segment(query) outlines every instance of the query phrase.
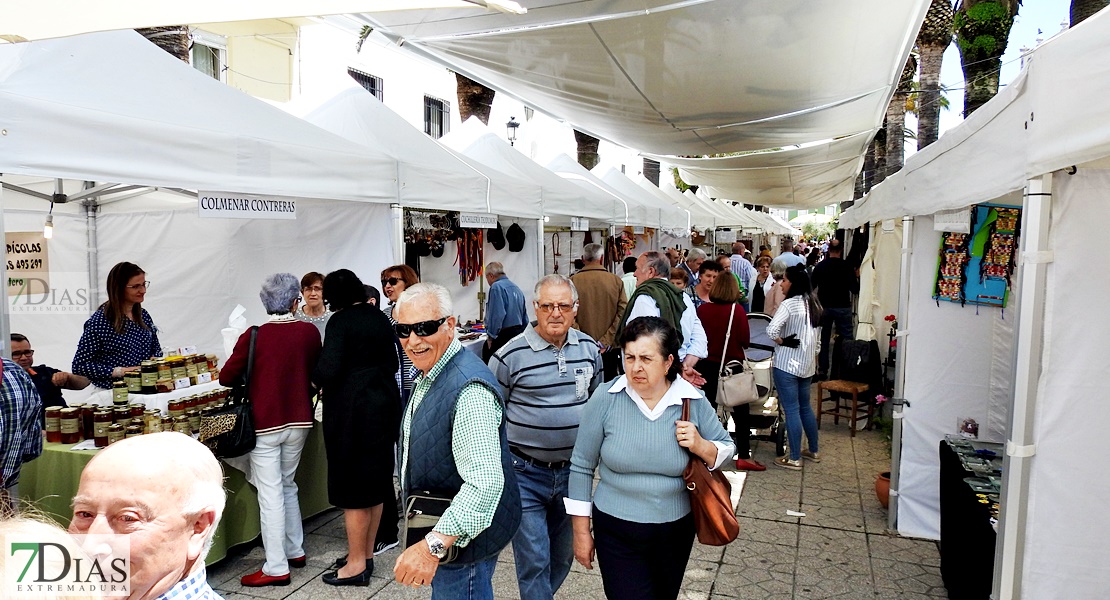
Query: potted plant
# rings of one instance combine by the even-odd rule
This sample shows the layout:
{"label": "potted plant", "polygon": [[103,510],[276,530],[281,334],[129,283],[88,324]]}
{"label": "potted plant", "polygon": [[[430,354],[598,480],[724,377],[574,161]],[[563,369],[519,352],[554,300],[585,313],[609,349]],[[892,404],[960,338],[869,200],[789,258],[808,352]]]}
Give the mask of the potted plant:
{"label": "potted plant", "polygon": [[[877,394],[875,399],[877,415],[874,419],[874,427],[881,432],[886,440],[889,450],[891,442],[893,420],[885,417],[885,406],[888,400],[886,396],[882,394]],[[878,474],[875,481],[875,492],[878,499],[883,508],[888,508],[889,504],[890,478],[891,472],[885,471]]]}

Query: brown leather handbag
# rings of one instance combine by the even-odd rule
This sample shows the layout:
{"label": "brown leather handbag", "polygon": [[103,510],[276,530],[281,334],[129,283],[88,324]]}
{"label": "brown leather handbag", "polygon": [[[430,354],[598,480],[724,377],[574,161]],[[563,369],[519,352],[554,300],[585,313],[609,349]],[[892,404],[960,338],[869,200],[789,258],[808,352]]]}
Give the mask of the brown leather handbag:
{"label": "brown leather handbag", "polygon": [[[739,525],[731,500],[731,484],[720,470],[709,471],[703,460],[691,452],[691,458],[683,474],[683,478],[690,493],[690,500],[698,541],[704,545],[719,546],[727,545],[738,537]],[[690,399],[683,399],[682,421],[690,421]]]}

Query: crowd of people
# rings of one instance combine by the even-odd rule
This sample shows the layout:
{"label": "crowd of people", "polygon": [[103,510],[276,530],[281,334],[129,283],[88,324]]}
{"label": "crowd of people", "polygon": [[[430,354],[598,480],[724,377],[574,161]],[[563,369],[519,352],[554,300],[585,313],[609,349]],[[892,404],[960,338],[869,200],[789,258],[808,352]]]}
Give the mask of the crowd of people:
{"label": "crowd of people", "polygon": [[[833,239],[823,260],[809,268],[801,252],[751,254],[742,242],[713,260],[703,250],[647,252],[623,261],[624,278],[605,270],[603,246],[587,243],[575,274],[544,276],[531,291],[531,302],[497,262],[487,265],[486,342],[478,353],[462,347],[449,291],[434,283],[421,282],[412,267],[397,264],[381,271],[381,293],[344,268],[330,273],[272,274],[263,281],[259,295],[269,319],[241,335],[219,377],[226,386],[243,380],[248,372],[258,442],[249,456],[258,497],[265,561],[259,570],[240,578],[245,587],[290,585],[290,571],[307,563],[295,475],[313,421],[320,418],[327,457],[329,503],[342,509],[348,551],[322,579],[334,586],[368,586],[376,556],[403,543],[392,574],[403,585],[432,587],[432,598],[493,598],[492,577],[498,554],[512,543],[521,599],[552,599],[576,560],[587,568],[599,565],[607,598],[676,598],[695,535],[682,472],[692,455],[716,470],[731,460],[738,470],[764,471],[751,454],[747,405],[732,409],[733,434],[724,427],[715,403],[723,364],[743,358],[750,341],[749,312],[769,314],[768,334],[776,346],[772,375],[786,419],[790,453],[774,462],[785,469],[802,470],[802,460],[820,461],[816,422],[809,398],[810,382],[828,372],[829,330],[850,337],[851,308],[843,299],[859,285]],[[143,597],[219,597],[206,585],[203,558],[225,504],[219,464],[205,446],[179,434],[165,432],[114,444],[87,463],[74,504],[73,533],[117,528],[120,506],[141,506],[130,532],[161,528],[159,543],[134,568]],[[29,339],[13,333],[14,363],[4,359],[4,498],[15,501],[20,464],[42,453],[42,404],[62,402],[58,388],[104,386],[161,351],[154,321],[141,304],[149,284],[138,265],[120,262],[108,276],[108,300],[89,318],[69,373],[33,363]],[[406,499],[429,495],[450,500],[425,539],[405,539]],[[170,489],[158,484],[170,468],[177,474]],[[681,419],[683,402],[691,402],[690,420]]]}

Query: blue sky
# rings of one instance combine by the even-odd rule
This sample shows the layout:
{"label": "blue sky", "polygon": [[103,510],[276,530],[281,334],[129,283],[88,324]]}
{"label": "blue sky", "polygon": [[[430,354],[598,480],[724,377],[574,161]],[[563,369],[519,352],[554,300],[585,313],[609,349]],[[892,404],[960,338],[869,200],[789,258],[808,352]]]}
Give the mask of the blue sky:
{"label": "blue sky", "polygon": [[[1003,85],[1013,80],[1020,73],[1022,47],[1035,48],[1037,44],[1037,39],[1046,40],[1060,32],[1066,26],[1069,19],[1070,0],[1024,0],[1014,24],[1002,62],[1000,81]],[[963,76],[958,49],[954,42],[945,53],[943,61],[941,82],[951,90],[947,95],[951,108],[941,111],[940,126],[941,133],[959,124],[962,120],[963,94]]]}

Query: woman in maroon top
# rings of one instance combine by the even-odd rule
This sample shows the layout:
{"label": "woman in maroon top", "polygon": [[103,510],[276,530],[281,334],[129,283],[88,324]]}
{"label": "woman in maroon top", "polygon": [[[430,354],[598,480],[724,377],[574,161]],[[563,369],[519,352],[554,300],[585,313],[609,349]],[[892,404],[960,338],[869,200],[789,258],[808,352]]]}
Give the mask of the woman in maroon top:
{"label": "woman in maroon top", "polygon": [[[257,437],[255,449],[249,454],[253,481],[257,488],[263,542],[266,560],[261,570],[241,578],[242,585],[249,587],[290,584],[290,567],[304,567],[306,563],[298,490],[294,478],[313,419],[311,375],[321,352],[321,336],[315,325],[294,318],[300,299],[300,283],[294,275],[286,272],[269,276],[263,283],[260,296],[271,319],[258,328],[249,390]],[[220,383],[228,387],[246,376],[251,331],[240,336],[231,355],[220,374]]]}
{"label": "woman in maroon top", "polygon": [[[717,277],[709,291],[710,302],[701,304],[696,311],[706,333],[708,357],[698,362],[696,368],[707,381],[702,388],[708,400],[716,406],[719,373],[721,364],[734,360],[744,360],[744,350],[750,344],[750,334],[746,312],[740,303],[741,293],[736,277]],[[750,434],[748,422],[748,405],[732,409],[732,417],[735,424],[734,438],[738,454],[737,469],[759,471],[765,470],[765,466],[751,459],[750,452]],[[728,348],[724,347],[729,326],[730,314],[732,319],[731,333],[728,337]]]}

